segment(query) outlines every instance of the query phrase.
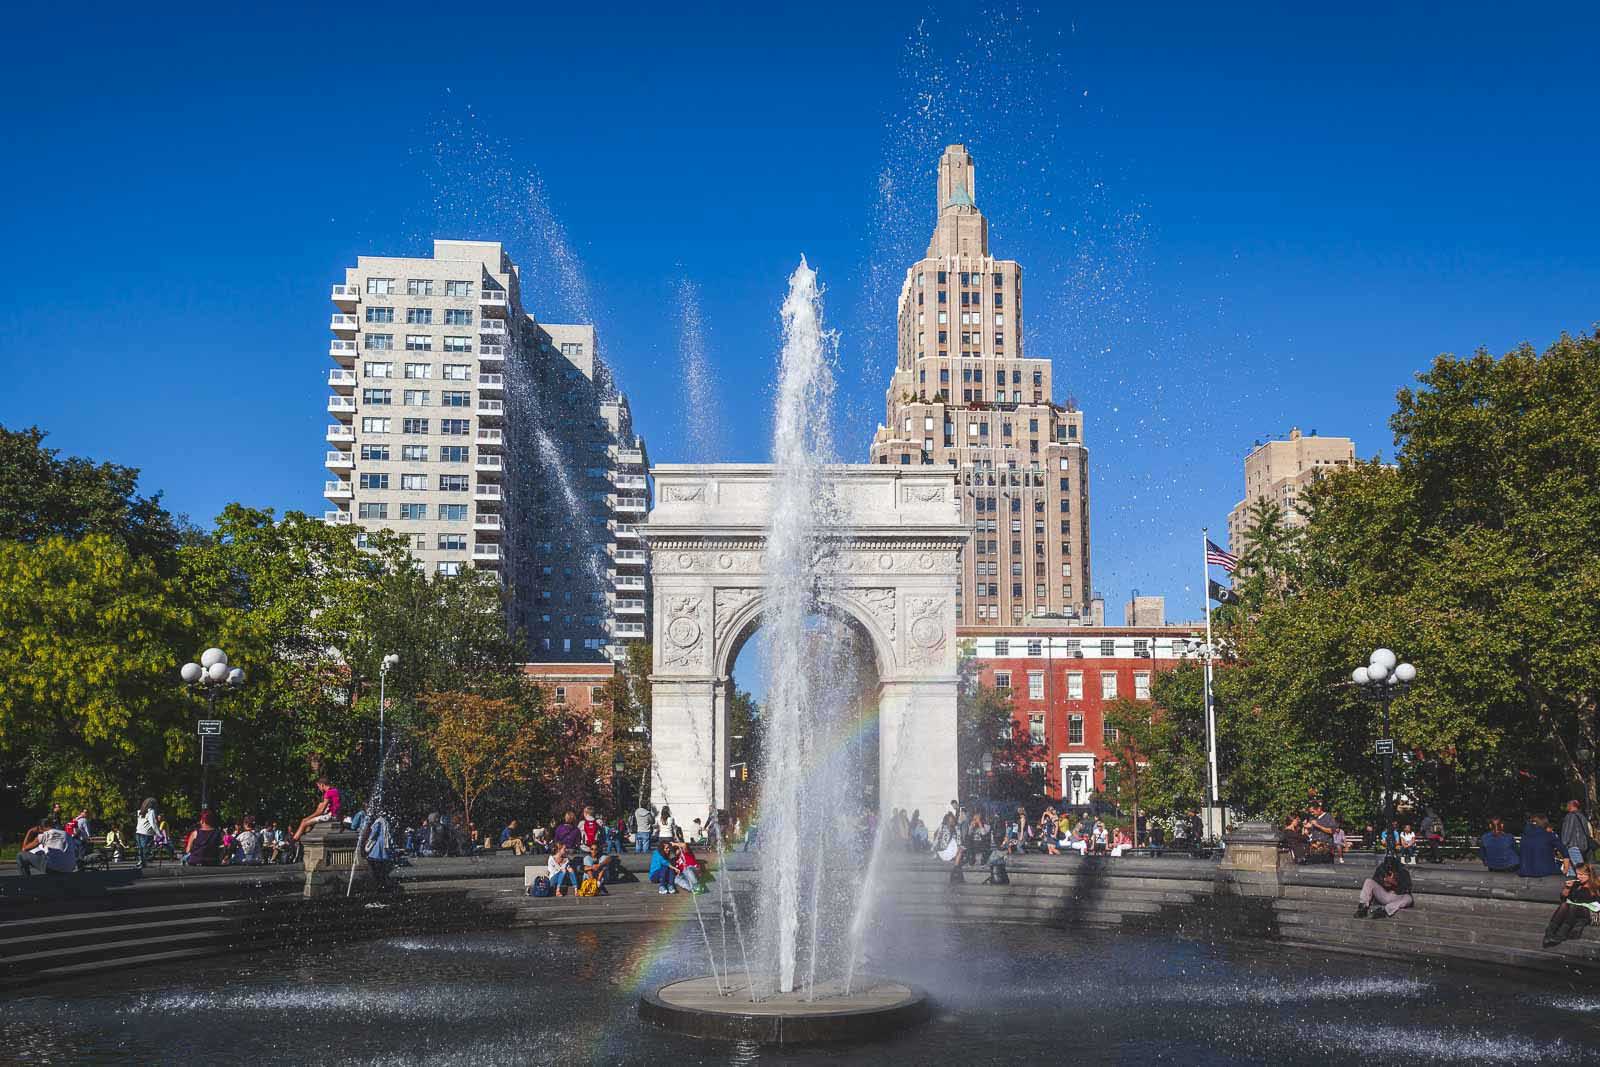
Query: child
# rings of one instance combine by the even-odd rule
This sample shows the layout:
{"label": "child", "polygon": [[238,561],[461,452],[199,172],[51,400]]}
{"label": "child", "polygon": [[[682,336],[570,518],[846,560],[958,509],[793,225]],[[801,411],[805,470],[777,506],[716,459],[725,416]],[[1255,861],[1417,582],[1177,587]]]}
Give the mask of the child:
{"label": "child", "polygon": [[1337,825],[1332,835],[1332,851],[1335,862],[1345,864],[1346,836],[1342,825]]}

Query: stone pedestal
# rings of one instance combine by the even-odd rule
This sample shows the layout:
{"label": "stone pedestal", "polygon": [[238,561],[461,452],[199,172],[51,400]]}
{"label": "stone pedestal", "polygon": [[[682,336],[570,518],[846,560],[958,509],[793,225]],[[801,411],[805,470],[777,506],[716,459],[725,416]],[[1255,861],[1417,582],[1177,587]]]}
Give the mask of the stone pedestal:
{"label": "stone pedestal", "polygon": [[[303,896],[307,898],[325,895],[343,895],[350,884],[352,863],[356,858],[359,834],[341,829],[331,829],[329,824],[320,824],[307,831],[301,839],[305,880]],[[355,883],[364,890],[370,882],[370,873],[365,863],[358,863],[355,870]]]}
{"label": "stone pedestal", "polygon": [[1251,821],[1224,835],[1225,855],[1218,868],[1217,887],[1219,894],[1273,897],[1280,896],[1280,869],[1286,858],[1279,851],[1280,830],[1274,824],[1262,821]]}

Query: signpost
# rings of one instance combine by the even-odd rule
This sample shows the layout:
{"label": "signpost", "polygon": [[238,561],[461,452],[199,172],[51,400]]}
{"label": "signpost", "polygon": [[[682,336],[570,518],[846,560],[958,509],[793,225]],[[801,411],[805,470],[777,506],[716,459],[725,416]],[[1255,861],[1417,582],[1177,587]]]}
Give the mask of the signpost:
{"label": "signpost", "polygon": [[1392,756],[1395,752],[1395,744],[1393,739],[1389,738],[1381,738],[1376,740],[1375,747],[1375,754]]}
{"label": "signpost", "polygon": [[202,774],[202,785],[201,806],[203,810],[209,808],[209,768],[215,765],[220,766],[222,762],[222,721],[214,719],[203,719],[197,721],[197,733],[200,739]]}
{"label": "signpost", "polygon": [[198,721],[197,732],[200,737],[213,736],[220,737],[222,732],[222,720],[204,719]]}

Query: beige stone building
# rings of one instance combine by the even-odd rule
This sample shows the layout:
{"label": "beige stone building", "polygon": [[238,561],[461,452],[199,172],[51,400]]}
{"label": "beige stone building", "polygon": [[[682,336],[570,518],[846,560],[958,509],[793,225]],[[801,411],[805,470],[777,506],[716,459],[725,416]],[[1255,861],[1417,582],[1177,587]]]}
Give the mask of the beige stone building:
{"label": "beige stone building", "polygon": [[1136,591],[1124,606],[1124,625],[1131,627],[1162,627],[1166,625],[1164,597],[1155,595],[1139,595]]}
{"label": "beige stone building", "polygon": [[886,397],[886,423],[878,428],[869,452],[872,463],[946,466],[957,470],[963,517],[973,534],[963,554],[958,616],[963,625],[1007,625],[1041,617],[1084,621],[1090,602],[1089,475],[1082,413],[1053,401],[1051,360],[1027,357],[1023,350],[1021,265],[990,256],[988,222],[975,204],[975,163],[963,145],[948,146],[937,167],[937,222],[925,257],[908,269],[898,304],[898,361]]}
{"label": "beige stone building", "polygon": [[325,521],[398,531],[426,569],[447,575],[469,565],[494,570],[511,588],[509,623],[526,634],[531,658],[543,660],[603,660],[629,641],[645,640],[649,616],[647,559],[634,525],[649,509],[644,442],[633,433],[628,406],[596,358],[593,326],[539,323],[522,305],[518,269],[498,242],[435,240],[432,257],[361,256],[333,291],[329,414]]}
{"label": "beige stone building", "polygon": [[1255,448],[1247,455],[1244,466],[1246,487],[1245,497],[1231,510],[1228,521],[1230,551],[1241,554],[1253,525],[1249,513],[1255,503],[1263,500],[1278,504],[1289,526],[1304,526],[1305,519],[1299,508],[1299,499],[1305,488],[1330,470],[1353,465],[1355,461],[1354,442],[1348,438],[1305,435],[1293,427],[1286,439],[1270,441]]}

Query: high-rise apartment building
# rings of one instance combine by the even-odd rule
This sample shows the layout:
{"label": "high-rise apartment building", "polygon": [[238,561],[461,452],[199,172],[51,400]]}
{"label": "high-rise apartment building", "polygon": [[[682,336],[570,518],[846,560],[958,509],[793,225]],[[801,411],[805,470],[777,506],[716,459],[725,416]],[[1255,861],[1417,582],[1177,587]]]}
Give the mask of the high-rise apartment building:
{"label": "high-rise apartment building", "polygon": [[527,635],[530,657],[542,660],[599,660],[618,653],[625,642],[645,639],[649,614],[647,561],[633,525],[650,505],[643,441],[633,433],[628,406],[596,359],[593,326],[541,324],[522,307],[518,271],[499,243],[437,240],[432,257],[361,257],[333,292],[329,412],[326,496],[335,506],[325,521],[389,529],[405,535],[416,558],[428,569],[450,575],[469,565],[493,569],[511,589],[508,623]]}
{"label": "high-rise apartment building", "polygon": [[1278,505],[1288,527],[1303,526],[1306,520],[1298,505],[1300,495],[1307,486],[1331,470],[1354,465],[1355,459],[1353,442],[1350,438],[1303,435],[1298,428],[1292,428],[1286,439],[1269,441],[1254,448],[1247,456],[1244,464],[1246,487],[1245,497],[1231,510],[1228,521],[1230,550],[1236,554],[1243,552],[1249,534],[1255,524],[1250,514],[1252,506],[1259,501],[1269,501]]}
{"label": "high-rise apartment building", "polygon": [[873,463],[946,466],[957,469],[963,519],[973,532],[963,556],[959,617],[963,625],[1007,625],[1042,616],[1083,621],[1090,601],[1088,456],[1082,412],[1052,401],[1051,360],[1023,355],[1021,265],[989,255],[988,222],[975,204],[975,164],[963,145],[947,147],[937,167],[937,223],[925,257],[908,269],[898,305],[898,361],[886,396],[887,421],[876,433],[869,453]]}

